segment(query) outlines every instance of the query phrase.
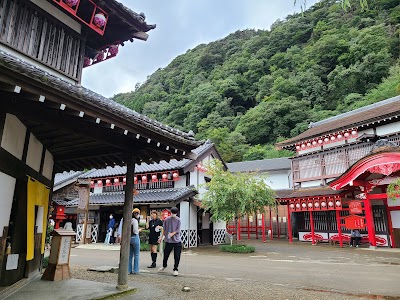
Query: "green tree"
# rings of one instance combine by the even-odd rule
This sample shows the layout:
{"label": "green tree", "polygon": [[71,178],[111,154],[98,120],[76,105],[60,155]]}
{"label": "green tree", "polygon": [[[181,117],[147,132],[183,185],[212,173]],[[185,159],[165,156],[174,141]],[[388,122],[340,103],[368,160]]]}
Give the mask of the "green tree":
{"label": "green tree", "polygon": [[224,170],[222,164],[219,160],[213,160],[208,166],[208,173],[211,177],[211,181],[206,184],[207,189],[202,200],[206,208],[211,211],[213,221],[220,220],[228,221],[234,219],[237,227],[237,220],[242,216],[248,214],[254,214],[268,206],[275,206],[276,204],[274,191],[267,185],[264,177],[258,174],[246,173],[236,173],[234,174]]}

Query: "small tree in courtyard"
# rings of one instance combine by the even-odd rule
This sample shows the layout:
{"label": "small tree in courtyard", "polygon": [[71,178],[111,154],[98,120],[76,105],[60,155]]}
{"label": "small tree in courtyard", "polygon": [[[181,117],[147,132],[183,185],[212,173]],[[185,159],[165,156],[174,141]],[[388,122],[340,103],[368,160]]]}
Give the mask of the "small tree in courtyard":
{"label": "small tree in courtyard", "polygon": [[274,191],[265,183],[265,176],[254,173],[231,173],[223,169],[222,163],[218,160],[213,160],[208,166],[208,173],[212,178],[210,182],[206,183],[207,190],[203,198],[203,203],[207,209],[211,211],[213,221],[220,220],[229,221],[235,219],[236,232],[237,230],[238,219],[245,215],[249,215],[265,209],[263,208],[267,206],[275,206],[276,204]]}

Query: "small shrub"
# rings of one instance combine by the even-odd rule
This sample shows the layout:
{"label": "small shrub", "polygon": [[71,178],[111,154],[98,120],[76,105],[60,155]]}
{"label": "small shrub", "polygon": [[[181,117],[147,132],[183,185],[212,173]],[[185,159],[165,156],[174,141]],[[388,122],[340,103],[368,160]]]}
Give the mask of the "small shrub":
{"label": "small shrub", "polygon": [[222,252],[241,253],[251,253],[255,251],[255,247],[251,246],[243,245],[222,245],[220,249]]}
{"label": "small shrub", "polygon": [[48,265],[49,261],[49,257],[47,256],[48,257],[43,257],[42,262],[42,266],[44,270]]}
{"label": "small shrub", "polygon": [[142,243],[141,241],[140,246],[140,251],[150,251],[150,245],[147,243]]}

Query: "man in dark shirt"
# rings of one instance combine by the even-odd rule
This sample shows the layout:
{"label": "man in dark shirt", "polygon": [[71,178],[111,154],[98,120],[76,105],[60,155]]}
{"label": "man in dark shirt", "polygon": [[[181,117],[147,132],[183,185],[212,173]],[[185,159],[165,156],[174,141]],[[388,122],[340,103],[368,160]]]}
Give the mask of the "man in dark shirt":
{"label": "man in dark shirt", "polygon": [[156,266],[157,254],[157,245],[161,243],[162,233],[160,236],[160,232],[162,232],[163,226],[163,222],[158,218],[158,214],[157,211],[153,210],[152,212],[151,210],[151,218],[149,215],[147,218],[146,229],[150,229],[149,236],[149,242],[152,262],[153,263],[147,267],[150,268],[155,268]]}
{"label": "man in dark shirt", "polygon": [[175,206],[171,210],[171,216],[166,218],[164,221],[164,234],[166,243],[164,251],[163,266],[157,271],[161,272],[164,271],[167,266],[167,262],[172,249],[174,250],[174,262],[173,275],[178,277],[178,269],[182,248],[181,236],[180,232],[181,222],[179,217],[177,216],[178,210]]}

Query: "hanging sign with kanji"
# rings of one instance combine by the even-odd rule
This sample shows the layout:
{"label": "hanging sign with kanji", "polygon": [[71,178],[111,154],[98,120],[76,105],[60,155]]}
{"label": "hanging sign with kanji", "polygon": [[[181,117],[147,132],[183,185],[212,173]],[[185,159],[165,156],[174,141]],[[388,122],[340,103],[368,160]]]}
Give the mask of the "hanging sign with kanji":
{"label": "hanging sign with kanji", "polygon": [[361,229],[365,228],[365,221],[364,217],[354,215],[350,215],[350,216],[344,218],[345,222],[345,227],[348,229]]}
{"label": "hanging sign with kanji", "polygon": [[350,214],[362,214],[362,202],[360,201],[351,201],[350,200],[349,205]]}
{"label": "hanging sign with kanji", "polygon": [[86,186],[81,186],[83,187],[78,187],[78,192],[79,196],[78,203],[78,208],[79,210],[83,210],[87,209],[88,204],[89,200],[89,192]]}

